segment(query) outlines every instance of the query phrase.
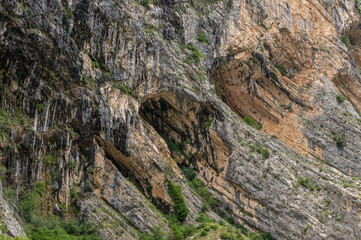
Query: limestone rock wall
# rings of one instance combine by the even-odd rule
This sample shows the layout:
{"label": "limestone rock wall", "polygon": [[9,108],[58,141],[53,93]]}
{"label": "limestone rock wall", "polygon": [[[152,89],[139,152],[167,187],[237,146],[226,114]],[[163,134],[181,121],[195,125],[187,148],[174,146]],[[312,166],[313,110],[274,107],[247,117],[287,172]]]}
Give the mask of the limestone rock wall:
{"label": "limestone rock wall", "polygon": [[[1,122],[0,164],[7,168],[4,186],[16,188],[19,196],[24,193],[26,183],[30,190],[36,182],[47,181],[43,211],[64,215],[59,203],[69,209],[78,208],[81,217],[96,224],[105,221],[100,230],[101,237],[116,239],[139,239],[138,231],[146,233],[159,224],[167,231],[167,222],[163,215],[173,212],[173,202],[168,194],[166,179],[181,185],[189,211],[186,221],[193,222],[201,210],[204,201],[190,188],[180,167],[191,166],[221,205],[206,214],[219,219],[215,210],[226,212],[249,229],[269,231],[275,239],[360,239],[360,164],[360,119],[356,108],[360,106],[360,79],[358,71],[358,14],[353,1],[151,1],[148,6],[132,0],[17,1],[7,0],[0,4],[0,105],[5,121]],[[241,118],[248,115],[264,125],[261,132],[247,125]],[[340,39],[346,32],[353,48],[349,50]],[[182,153],[168,150],[169,141],[182,147]],[[71,197],[74,190],[79,198]]]}

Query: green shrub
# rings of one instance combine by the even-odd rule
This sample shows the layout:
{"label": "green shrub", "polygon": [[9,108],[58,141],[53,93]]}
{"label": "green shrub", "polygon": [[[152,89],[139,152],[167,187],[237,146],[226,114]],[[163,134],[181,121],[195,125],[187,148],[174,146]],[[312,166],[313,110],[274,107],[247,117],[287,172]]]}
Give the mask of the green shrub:
{"label": "green shrub", "polygon": [[196,221],[202,223],[206,223],[215,222],[215,219],[212,219],[208,217],[205,213],[200,213],[198,217],[197,216]]}
{"label": "green shrub", "polygon": [[232,233],[228,232],[223,232],[220,234],[220,238],[223,240],[236,240],[236,236]]}
{"label": "green shrub", "polygon": [[218,205],[218,201],[215,199],[211,193],[209,193],[208,188],[205,186],[204,185],[201,180],[197,179],[195,179],[190,183],[190,187],[196,191],[204,201],[206,203],[210,206],[214,208],[215,207]]}
{"label": "green shrub", "polygon": [[161,228],[158,226],[153,229],[152,230],[152,234],[141,234],[140,239],[141,240],[161,240],[165,239],[164,237],[165,235]]}
{"label": "green shrub", "polygon": [[44,194],[46,189],[45,184],[45,182],[43,181],[39,182],[35,182],[34,184],[33,191],[38,194],[38,195],[42,197]]}
{"label": "green shrub", "polygon": [[66,7],[64,9],[64,13],[69,16],[69,17],[73,19],[74,18],[74,14],[73,14],[71,9]]}
{"label": "green shrub", "polygon": [[186,167],[182,169],[183,171],[183,173],[188,180],[188,181],[192,181],[196,178],[197,174],[195,170],[192,168],[190,167]]}
{"label": "green shrub", "polygon": [[227,2],[227,6],[228,8],[232,8],[233,6],[233,0],[228,0]]}
{"label": "green shrub", "polygon": [[255,123],[253,119],[250,115],[246,115],[244,118],[244,121],[249,125],[252,127],[256,126],[255,125]]}
{"label": "green shrub", "polygon": [[276,67],[281,74],[283,76],[287,76],[288,73],[286,67],[283,65],[278,65],[280,66],[276,66]]}
{"label": "green shrub", "polygon": [[186,49],[190,51],[190,53],[185,61],[187,63],[189,63],[190,60],[192,60],[198,64],[203,56],[203,55],[199,50],[197,46],[183,45],[181,45],[181,50]]}
{"label": "green shrub", "polygon": [[80,223],[75,220],[61,220],[55,217],[48,219],[38,218],[38,222],[36,224],[28,225],[27,229],[27,233],[30,239],[38,240],[100,240],[100,238],[96,237],[95,232],[96,234],[96,227],[89,223]]}
{"label": "green shrub", "polygon": [[205,32],[201,32],[200,34],[199,32],[197,39],[198,41],[203,43],[208,44],[208,40],[207,35]]}
{"label": "green shrub", "polygon": [[336,98],[339,104],[340,102],[340,104],[343,103],[346,99],[346,97],[341,94],[340,94],[336,96]]}
{"label": "green shrub", "polygon": [[351,187],[353,185],[347,182],[343,182],[344,187]]}
{"label": "green shrub", "polygon": [[100,240],[95,234],[97,229],[92,224],[85,222],[81,223],[76,220],[66,220],[55,217],[44,218],[40,213],[39,209],[40,209],[41,200],[40,196],[45,190],[45,185],[42,181],[35,184],[35,185],[32,193],[27,193],[22,196],[17,206],[18,213],[26,221],[26,232],[29,238],[33,240]]}
{"label": "green shrub", "polygon": [[260,131],[261,130],[263,126],[261,122],[258,122],[256,126],[256,129]]}
{"label": "green shrub", "polygon": [[24,236],[22,236],[12,237],[1,234],[0,235],[0,240],[27,240],[29,239]]}
{"label": "green shrub", "polygon": [[266,159],[268,158],[270,154],[268,149],[266,148],[265,147],[262,151],[262,156],[265,160]]}
{"label": "green shrub", "polygon": [[309,178],[309,176],[307,176],[304,178],[299,177],[298,180],[298,184],[302,186],[311,190],[311,191],[315,191],[316,189],[316,187],[314,181]]}
{"label": "green shrub", "polygon": [[8,200],[15,204],[17,199],[15,198],[17,198],[16,194],[16,190],[12,188],[3,188],[3,196]]}
{"label": "green shrub", "polygon": [[78,196],[76,191],[73,187],[70,191],[70,198],[73,200],[75,200]]}
{"label": "green shrub", "polygon": [[184,198],[181,192],[181,186],[179,185],[174,185],[171,181],[167,181],[168,185],[168,192],[174,203],[174,208],[173,206],[174,212],[174,213],[179,222],[183,222],[186,218],[188,214],[189,210],[186,205],[185,202]]}
{"label": "green shrub", "polygon": [[200,233],[200,235],[201,237],[206,236],[208,235],[208,231],[204,230]]}
{"label": "green shrub", "polygon": [[361,14],[361,7],[359,5],[359,0],[355,0],[355,6],[359,13]]}
{"label": "green shrub", "polygon": [[334,134],[332,139],[335,141],[338,147],[341,147],[345,145],[345,141],[344,137],[337,134]]}
{"label": "green shrub", "polygon": [[57,156],[53,155],[49,153],[45,155],[43,159],[44,165],[48,166],[56,162],[57,158]]}
{"label": "green shrub", "polygon": [[140,0],[140,5],[141,5],[146,8],[149,9],[150,9],[149,0]]}
{"label": "green shrub", "polygon": [[33,192],[34,193],[29,193],[25,194],[21,197],[17,207],[18,208],[19,214],[26,222],[31,223],[34,217],[38,215],[40,215],[39,209],[41,201],[40,202],[40,197],[37,193]]}
{"label": "green shrub", "polygon": [[351,48],[351,45],[349,41],[348,34],[344,34],[346,35],[341,36],[341,41],[345,44],[347,48]]}
{"label": "green shrub", "polygon": [[212,124],[214,119],[212,118],[208,120],[206,124],[207,127],[210,127]]}
{"label": "green shrub", "polygon": [[122,91],[131,96],[133,96],[133,92],[128,85],[124,85],[119,83],[120,82],[112,82],[112,87],[115,88],[122,90]]}

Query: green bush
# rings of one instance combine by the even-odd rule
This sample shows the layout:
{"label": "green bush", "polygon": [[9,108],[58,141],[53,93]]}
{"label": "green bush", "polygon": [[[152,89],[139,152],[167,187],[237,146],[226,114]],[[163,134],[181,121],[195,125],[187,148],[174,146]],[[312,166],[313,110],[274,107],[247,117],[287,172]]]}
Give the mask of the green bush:
{"label": "green bush", "polygon": [[206,126],[209,127],[212,125],[214,119],[213,118],[209,119],[206,123]]}
{"label": "green bush", "polygon": [[35,240],[99,240],[102,238],[99,238],[95,235],[96,231],[95,227],[89,223],[80,223],[75,220],[61,220],[57,218],[45,219],[39,218],[38,224],[28,225],[27,229],[27,233],[30,239]]}
{"label": "green bush", "polygon": [[115,88],[122,90],[122,91],[131,96],[133,96],[133,92],[128,85],[124,85],[119,83],[120,82],[112,82],[112,87]]}
{"label": "green bush", "polygon": [[261,130],[263,126],[261,122],[258,122],[256,126],[256,129],[260,131]]}
{"label": "green bush", "polygon": [[228,232],[223,232],[220,234],[220,238],[223,240],[236,240],[236,236],[232,233]]}
{"label": "green bush", "polygon": [[197,174],[196,172],[193,168],[189,167],[185,167],[184,169],[183,167],[183,173],[188,180],[188,181],[192,181],[196,178]]}
{"label": "green bush", "polygon": [[152,230],[152,234],[141,234],[140,239],[141,240],[163,240],[165,235],[161,228],[158,226],[153,229]]}
{"label": "green bush", "polygon": [[45,192],[46,188],[45,186],[45,182],[41,181],[42,182],[35,182],[34,185],[33,191],[38,194],[40,195],[38,196],[43,196]]}
{"label": "green bush", "polygon": [[42,217],[39,210],[40,208],[41,200],[40,196],[44,191],[45,185],[43,182],[39,182],[36,184],[37,190],[35,190],[35,185],[33,192],[25,194],[21,197],[17,207],[19,215],[25,220],[26,224],[26,232],[30,240],[100,240],[100,238],[96,237],[96,227],[89,223],[81,223],[76,220],[64,220],[57,217],[52,217],[46,218]]}
{"label": "green bush", "polygon": [[355,6],[359,13],[361,14],[361,7],[359,5],[359,0],[355,0]]}
{"label": "green bush", "polygon": [[298,180],[298,184],[302,186],[311,190],[311,191],[315,191],[316,189],[315,183],[309,178],[309,176],[304,177],[306,178],[300,178],[299,176]]}
{"label": "green bush", "polygon": [[276,67],[281,74],[283,76],[287,76],[288,73],[286,67],[283,65],[278,65],[280,66],[276,66]]}
{"label": "green bush", "polygon": [[173,206],[174,212],[174,213],[179,222],[183,222],[186,218],[188,214],[189,210],[186,205],[185,202],[184,198],[181,192],[181,186],[179,185],[175,185],[170,181],[168,181],[168,192],[174,203],[174,208]]}
{"label": "green bush", "polygon": [[33,193],[29,193],[25,194],[21,197],[17,207],[19,212],[19,214],[26,222],[31,223],[34,217],[38,215],[40,215],[39,209],[41,201],[40,196],[35,192],[31,192]]}
{"label": "green bush", "polygon": [[142,0],[140,1],[140,5],[141,5],[146,8],[149,9],[150,8],[149,1],[150,0]]}
{"label": "green bush", "polygon": [[202,32],[198,34],[197,40],[200,42],[208,44],[208,41],[207,34],[203,32]]}
{"label": "green bush", "polygon": [[201,237],[206,236],[208,235],[208,231],[204,230],[200,233],[200,235]]}
{"label": "green bush", "polygon": [[187,49],[191,52],[190,53],[185,61],[187,64],[191,60],[196,61],[194,62],[199,63],[203,55],[199,50],[197,46],[183,45],[181,45],[181,49]]}
{"label": "green bush", "polygon": [[346,99],[346,97],[341,94],[340,94],[336,96],[336,98],[338,102],[339,103],[343,103]]}
{"label": "green bush", "polygon": [[57,158],[57,156],[53,155],[49,153],[45,155],[43,159],[44,165],[48,166],[56,162]]}
{"label": "green bush", "polygon": [[233,6],[233,0],[228,0],[227,2],[227,6],[228,8],[232,8]]}
{"label": "green bush", "polygon": [[196,219],[197,222],[204,223],[211,223],[211,222],[215,223],[217,221],[214,219],[210,218],[204,213],[200,213],[198,217]]}
{"label": "green bush", "polygon": [[27,240],[29,239],[24,236],[22,236],[12,237],[1,234],[0,235],[0,240]]}
{"label": "green bush", "polygon": [[194,180],[190,183],[190,187],[196,191],[202,198],[205,202],[206,203],[213,208],[217,206],[218,205],[218,201],[215,199],[211,193],[209,193],[208,188],[205,186],[204,185],[200,179],[192,179]]}
{"label": "green bush", "polygon": [[345,44],[347,48],[351,48],[351,45],[349,41],[348,34],[344,34],[346,35],[341,36],[341,41]]}
{"label": "green bush", "polygon": [[345,145],[345,141],[344,137],[337,134],[334,134],[332,139],[335,141],[338,147],[341,147]]}
{"label": "green bush", "polygon": [[262,151],[262,156],[265,160],[266,159],[270,156],[269,150],[266,148],[265,147]]}
{"label": "green bush", "polygon": [[256,126],[255,125],[255,123],[253,119],[250,115],[246,115],[244,118],[244,121],[249,125],[252,127]]}

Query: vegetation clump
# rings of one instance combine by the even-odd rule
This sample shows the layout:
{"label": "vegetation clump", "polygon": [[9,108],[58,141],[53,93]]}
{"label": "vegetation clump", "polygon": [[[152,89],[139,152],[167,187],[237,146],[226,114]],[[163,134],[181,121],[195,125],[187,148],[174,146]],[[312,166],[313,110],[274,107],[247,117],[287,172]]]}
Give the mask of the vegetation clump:
{"label": "vegetation clump", "polygon": [[339,104],[340,102],[340,104],[343,103],[346,99],[346,97],[341,94],[340,94],[336,96],[336,98]]}
{"label": "vegetation clump", "polygon": [[347,48],[351,48],[352,47],[349,41],[348,34],[343,35],[341,37],[341,41],[345,44]]}
{"label": "vegetation clump", "polygon": [[127,94],[132,96],[133,94],[133,92],[128,85],[124,85],[119,83],[120,82],[113,82],[112,85],[113,88],[116,88],[121,90]]}
{"label": "vegetation clump", "polygon": [[333,138],[332,139],[337,143],[335,144],[339,147],[343,147],[345,145],[345,141],[344,137],[337,134],[333,134]]}
{"label": "vegetation clump", "polygon": [[181,45],[181,49],[183,50],[185,49],[189,50],[190,53],[188,55],[185,61],[183,62],[188,63],[192,60],[197,63],[199,63],[200,62],[203,55],[200,51],[197,46],[183,45]]}
{"label": "vegetation clump", "polygon": [[197,39],[198,41],[203,43],[208,44],[208,38],[206,33],[204,32],[202,32],[198,34]]}
{"label": "vegetation clump", "polygon": [[185,202],[185,200],[181,192],[181,186],[179,185],[174,185],[171,181],[167,181],[168,187],[168,192],[174,203],[174,208],[173,206],[175,216],[179,222],[183,222],[186,218],[188,214],[189,210],[186,205]]}
{"label": "vegetation clump", "polygon": [[255,125],[255,123],[253,119],[250,115],[246,115],[244,118],[244,121],[249,125],[252,127],[256,126]]}
{"label": "vegetation clump", "polygon": [[308,177],[310,176],[307,176],[303,178],[299,177],[298,180],[298,185],[302,185],[300,186],[310,189],[311,191],[320,190],[320,188],[316,186],[313,180]]}
{"label": "vegetation clump", "polygon": [[281,73],[282,76],[287,76],[288,73],[286,67],[283,65],[278,65],[280,66],[276,66],[277,70]]}

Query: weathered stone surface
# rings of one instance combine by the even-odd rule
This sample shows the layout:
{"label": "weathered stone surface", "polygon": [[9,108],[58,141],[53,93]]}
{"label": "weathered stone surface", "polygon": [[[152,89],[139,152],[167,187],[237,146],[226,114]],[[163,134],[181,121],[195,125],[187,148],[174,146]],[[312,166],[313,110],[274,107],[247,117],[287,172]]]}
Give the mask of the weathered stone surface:
{"label": "weathered stone surface", "polygon": [[5,236],[13,237],[22,236],[26,236],[23,228],[22,223],[19,217],[14,210],[13,206],[2,197],[2,185],[0,181],[0,227],[1,225],[0,235]]}
{"label": "weathered stone surface", "polygon": [[[1,127],[8,136],[0,144],[1,164],[9,170],[4,182],[8,187],[16,186],[19,194],[23,194],[23,185],[28,183],[31,188],[36,181],[50,180],[47,210],[54,212],[58,203],[78,207],[83,218],[94,223],[105,220],[99,235],[114,239],[137,239],[138,235],[130,225],[147,234],[158,224],[167,231],[167,222],[153,205],[166,214],[172,213],[173,203],[167,191],[166,179],[181,185],[189,212],[186,222],[194,222],[204,202],[188,185],[180,167],[191,166],[215,197],[222,203],[218,210],[225,211],[250,229],[269,231],[275,239],[360,239],[361,188],[359,180],[349,176],[360,176],[360,120],[355,108],[360,106],[360,80],[358,72],[358,16],[353,1],[206,1],[193,1],[193,7],[186,1],[155,1],[147,8],[132,0],[66,1],[23,1],[8,0],[0,4],[0,108],[12,114],[20,110],[31,120],[26,124],[15,121],[12,125]],[[248,114],[263,125],[263,133],[246,125],[237,114],[243,117]],[[355,46],[351,52],[339,39],[344,32],[349,32],[351,44]],[[166,140],[182,146],[183,154],[168,150]],[[201,32],[206,33],[207,41],[196,40]],[[80,194],[76,202],[71,196],[72,189]],[[340,92],[348,98],[344,102],[336,99]],[[208,212],[211,217],[219,219],[216,213]],[[280,139],[266,134],[276,134]],[[223,103],[216,94],[222,95]]]}

